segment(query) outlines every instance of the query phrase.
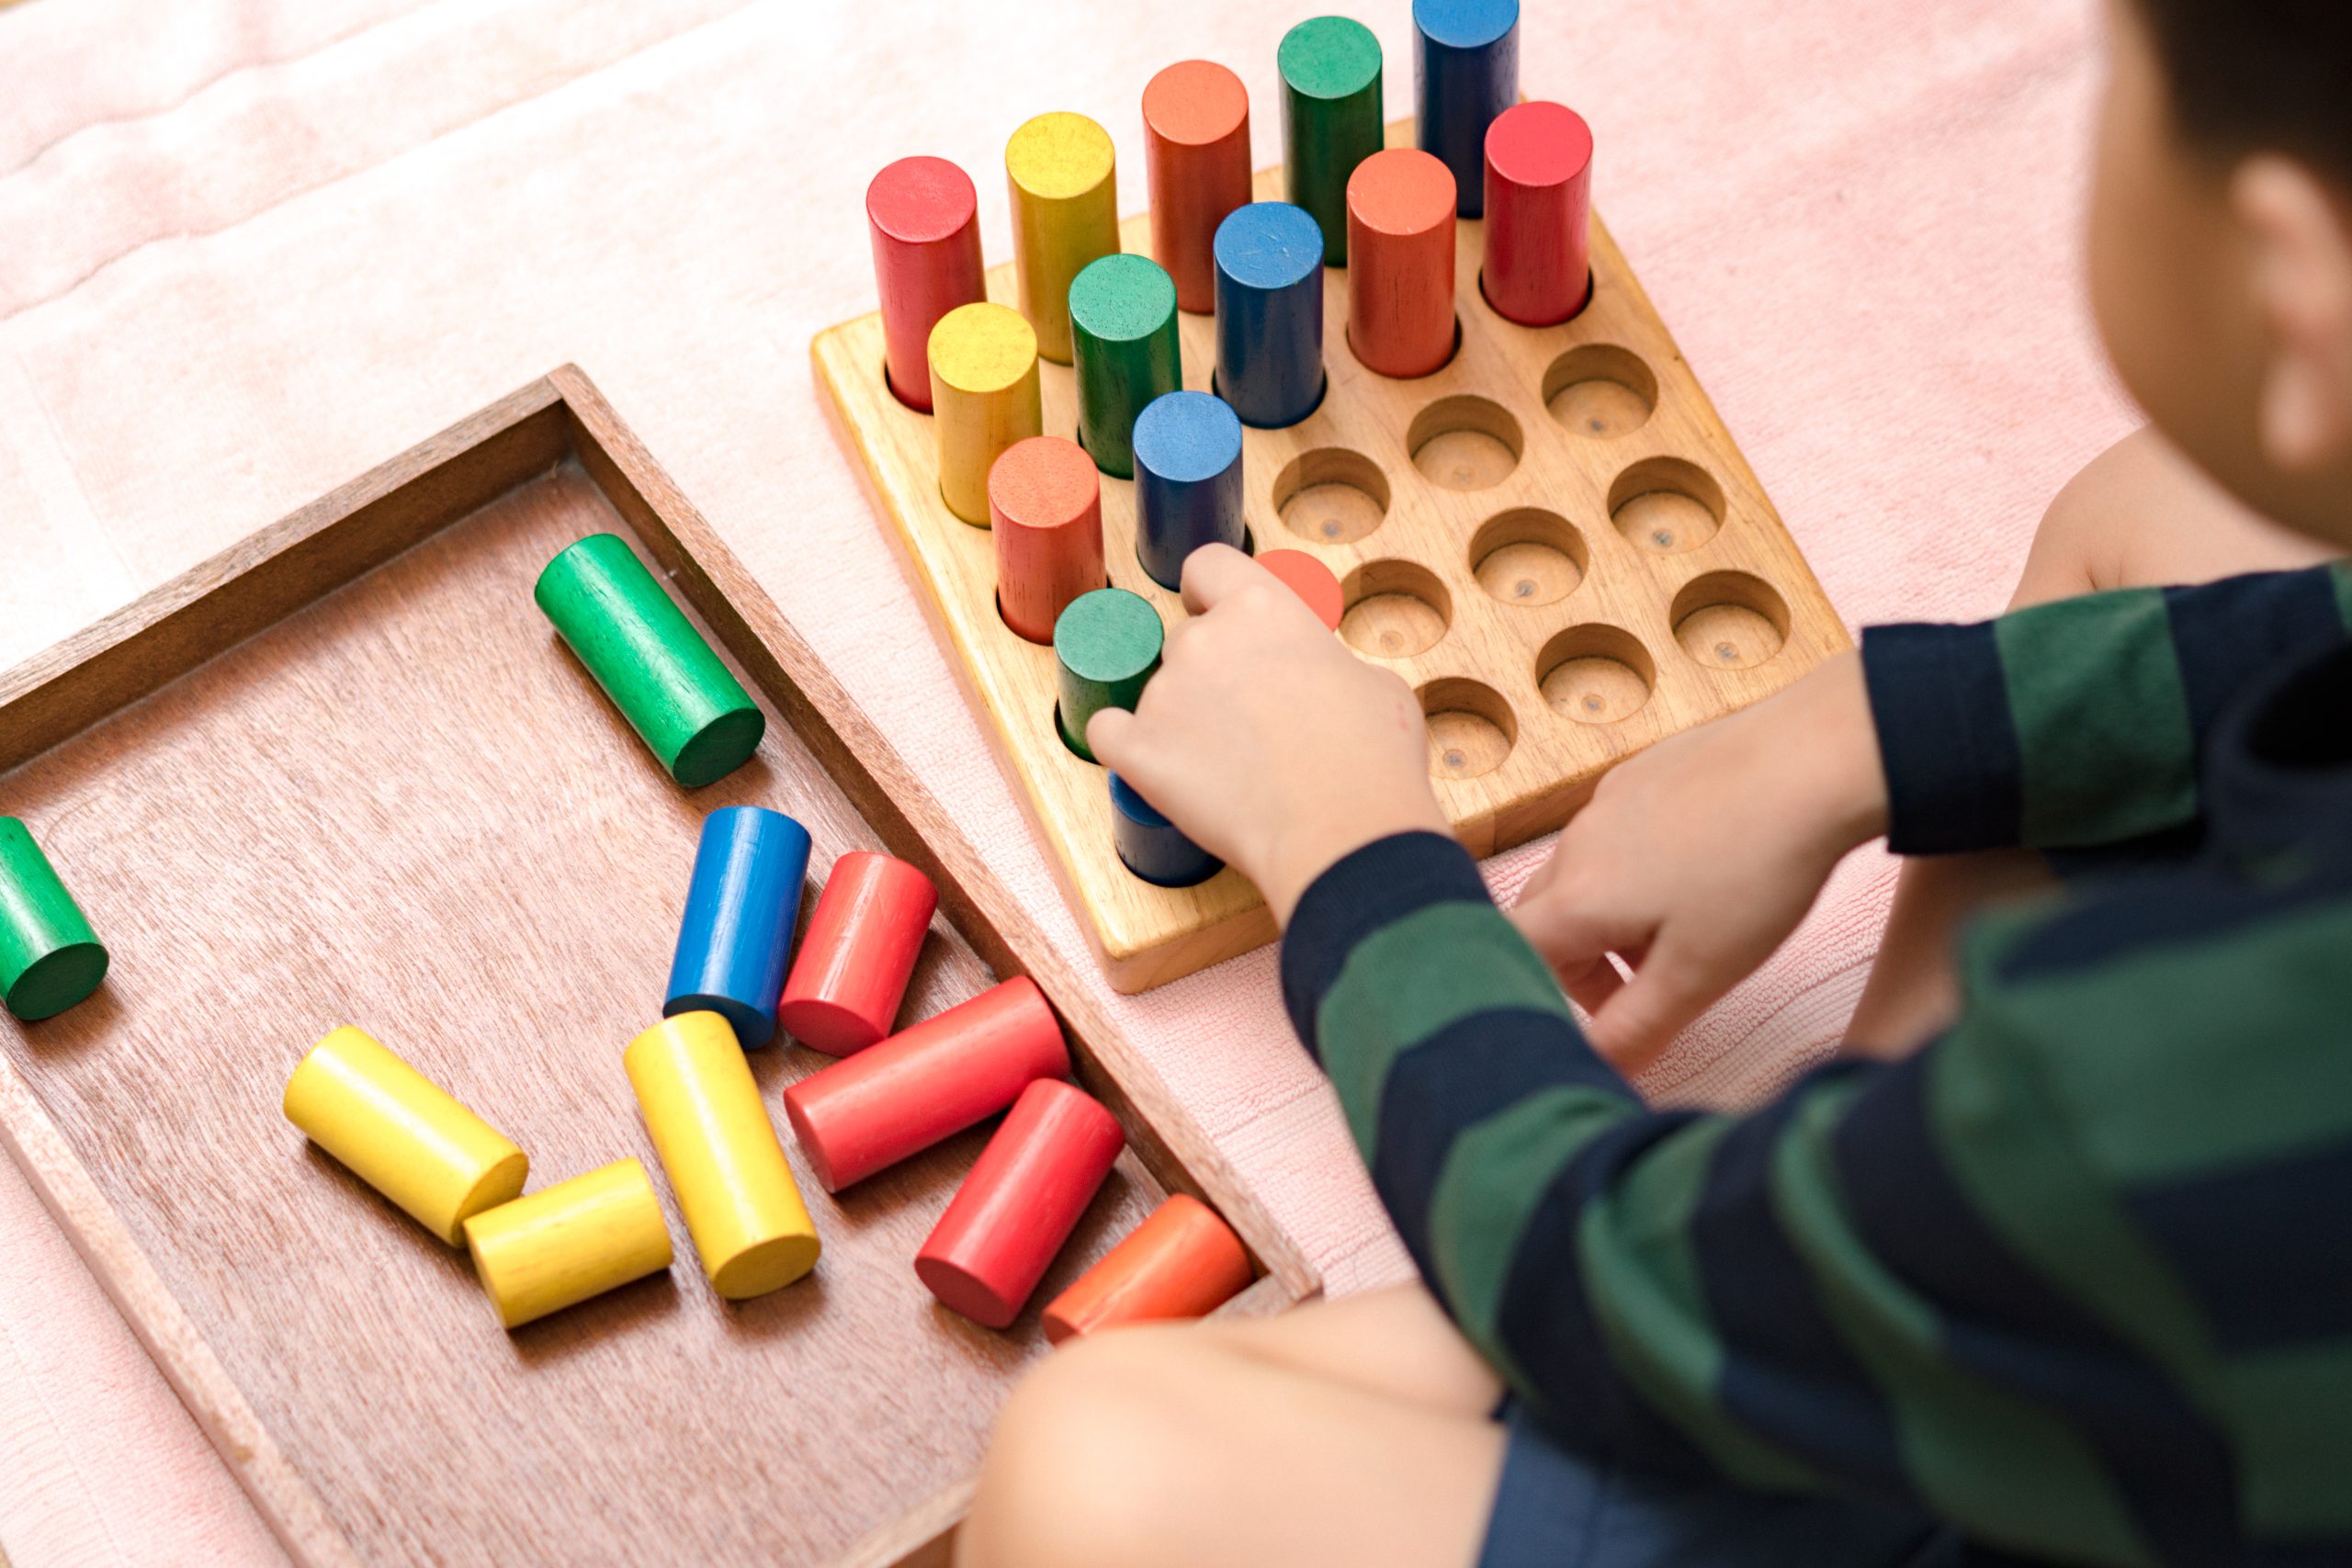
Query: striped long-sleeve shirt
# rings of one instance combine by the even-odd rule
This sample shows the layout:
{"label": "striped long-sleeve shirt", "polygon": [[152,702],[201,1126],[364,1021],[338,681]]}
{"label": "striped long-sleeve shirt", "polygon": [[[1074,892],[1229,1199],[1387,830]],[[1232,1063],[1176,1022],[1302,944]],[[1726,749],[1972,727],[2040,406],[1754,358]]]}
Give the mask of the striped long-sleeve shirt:
{"label": "striped long-sleeve shirt", "polygon": [[1962,1015],[1949,1034],[1904,1063],[1828,1067],[1747,1116],[1651,1111],[1585,1043],[1552,976],[1491,903],[1470,857],[1445,838],[1410,834],[1372,844],[1331,868],[1301,900],[1284,943],[1282,979],[1296,1029],[1328,1070],[1379,1191],[1432,1290],[1466,1336],[1563,1440],[1590,1453],[1766,1490],[1860,1493],[1909,1503],[1993,1548],[2049,1560],[2116,1564],[2352,1562],[2352,576],[2337,567],[2178,591],[2107,594],[2015,614],[1986,626],[1884,627],[1863,643],[1899,852],[2087,846],[2167,833],[2200,841],[2166,865],[1977,924],[1962,946]]}

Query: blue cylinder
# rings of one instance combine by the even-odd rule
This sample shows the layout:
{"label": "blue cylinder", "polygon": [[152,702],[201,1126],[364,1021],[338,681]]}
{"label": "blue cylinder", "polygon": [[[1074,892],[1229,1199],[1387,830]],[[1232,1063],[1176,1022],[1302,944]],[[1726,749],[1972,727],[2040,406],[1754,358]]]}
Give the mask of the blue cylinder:
{"label": "blue cylinder", "polygon": [[1416,99],[1419,147],[1442,160],[1455,176],[1458,217],[1476,219],[1483,215],[1485,138],[1493,120],[1519,100],[1518,0],[1414,0]]}
{"label": "blue cylinder", "polygon": [[1116,852],[1128,870],[1139,878],[1163,887],[1184,887],[1203,883],[1221,870],[1223,863],[1196,845],[1114,773],[1108,773]]}
{"label": "blue cylinder", "polygon": [[1266,428],[1284,428],[1306,418],[1319,404],[1325,388],[1323,239],[1319,226],[1305,209],[1287,203],[1260,202],[1238,207],[1220,223],[1215,237],[1216,362],[1215,389],[1245,424]]}
{"label": "blue cylinder", "polygon": [[1181,389],[1155,399],[1136,421],[1133,434],[1138,562],[1156,583],[1171,591],[1179,588],[1183,562],[1194,549],[1215,542],[1246,548],[1247,532],[1243,515],[1242,425],[1232,408],[1217,396]]}
{"label": "blue cylinder", "polygon": [[662,1013],[665,1018],[695,1010],[713,1010],[726,1017],[743,1047],[767,1044],[773,1038],[810,847],[810,835],[800,823],[780,813],[752,806],[716,809],[704,821]]}

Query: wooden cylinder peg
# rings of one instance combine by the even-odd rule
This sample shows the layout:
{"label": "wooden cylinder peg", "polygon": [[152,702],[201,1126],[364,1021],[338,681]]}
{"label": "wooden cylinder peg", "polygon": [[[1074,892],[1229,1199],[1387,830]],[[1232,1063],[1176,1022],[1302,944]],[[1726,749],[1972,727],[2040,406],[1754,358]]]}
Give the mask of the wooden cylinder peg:
{"label": "wooden cylinder peg", "polygon": [[1133,476],[1131,441],[1134,423],[1144,408],[1182,385],[1176,290],[1169,276],[1156,262],[1142,256],[1123,254],[1103,256],[1089,264],[1072,283],[1069,297],[1080,443],[1102,471],[1124,479]]}
{"label": "wooden cylinder peg", "polygon": [[675,781],[687,788],[701,787],[730,773],[753,755],[764,732],[764,714],[626,542],[614,534],[599,534],[579,540],[553,558],[536,582],[534,598],[561,637]]}
{"label": "wooden cylinder peg", "polygon": [[726,1019],[742,1046],[756,1048],[772,1041],[810,846],[808,831],[792,818],[757,807],[729,807],[710,813],[703,824],[662,1010],[666,1018],[696,1011],[714,1011]]}
{"label": "wooden cylinder peg", "polygon": [[965,1179],[917,1256],[917,1275],[939,1301],[985,1327],[1003,1329],[1013,1322],[1109,1173],[1125,1144],[1124,1131],[1110,1111],[1072,1084],[1045,1079],[1026,1088]]}
{"label": "wooden cylinder peg", "polygon": [[464,1234],[478,1276],[505,1328],[513,1329],[670,1267],[674,1258],[661,1205],[643,1166],[635,1158],[625,1158],[475,1215],[465,1224]]}
{"label": "wooden cylinder peg", "polygon": [[927,360],[928,337],[939,319],[958,307],[985,300],[986,290],[976,190],[969,177],[955,164],[934,156],[902,157],[882,169],[868,186],[865,202],[885,342],[888,384],[906,405],[928,413],[933,407]]}
{"label": "wooden cylinder peg", "polygon": [[681,1209],[707,1276],[720,1296],[732,1300],[763,1295],[802,1278],[819,1260],[820,1241],[744,1055],[728,1021],[715,1011],[681,1013],[639,1034],[624,1052],[624,1065],[650,1137]]}
{"label": "wooden cylinder peg", "polygon": [[1344,593],[1340,581],[1321,560],[1301,550],[1272,550],[1257,555],[1256,562],[1289,587],[1329,628],[1337,630],[1344,612]]}
{"label": "wooden cylinder peg", "polygon": [[1590,183],[1595,141],[1584,118],[1562,105],[1540,101],[1513,106],[1493,122],[1485,142],[1486,221],[1481,284],[1488,302],[1507,319],[1530,326],[1554,325],[1579,314],[1590,298]]}
{"label": "wooden cylinder peg", "polygon": [[1352,262],[1349,281],[1351,347],[1363,365],[1385,376],[1405,379],[1430,374],[1450,361],[1454,346],[1455,193],[1453,176],[1436,158],[1415,148],[1383,151],[1359,165],[1348,185],[1347,200]]}
{"label": "wooden cylinder peg", "polygon": [[1304,209],[1287,203],[1265,202],[1236,209],[1216,236],[1216,389],[1246,425],[1283,429],[1306,418],[1320,402],[1325,389],[1323,237],[1315,220]]}
{"label": "wooden cylinder peg", "polygon": [[1173,279],[1182,310],[1204,314],[1216,307],[1212,247],[1218,228],[1229,213],[1250,200],[1252,186],[1248,92],[1240,79],[1226,66],[1193,59],[1163,68],[1148,83],[1142,100],[1153,256]]}
{"label": "wooden cylinder peg", "polygon": [[890,856],[874,852],[850,852],[838,857],[817,904],[783,993],[778,1017],[783,1029],[801,1044],[831,1055],[847,1056],[890,1034],[936,907],[936,889],[922,871]]}
{"label": "wooden cylinder peg", "polygon": [[1057,722],[1065,743],[1081,759],[1094,761],[1084,732],[1093,715],[1105,708],[1134,709],[1147,681],[1158,670],[1165,632],[1157,609],[1141,596],[1122,589],[1107,588],[1085,594],[1072,603],[1057,621],[1054,635],[1057,680]]}
{"label": "wooden cylinder peg", "polygon": [[989,510],[995,552],[998,609],[1009,628],[1033,643],[1050,644],[1057,619],[1072,601],[1106,584],[1098,472],[1093,459],[1074,443],[1059,436],[1039,436],[1019,443],[997,460],[989,476]]}
{"label": "wooden cylinder peg", "polygon": [[306,1136],[394,1204],[452,1247],[460,1244],[467,1219],[516,1198],[526,1183],[529,1165],[522,1149],[365,1032],[345,1025],[330,1032],[305,1055],[286,1085],[283,1112]]}
{"label": "wooden cylinder peg", "polygon": [[1037,116],[1019,127],[1008,142],[1005,158],[1010,190],[1020,310],[1035,329],[1038,353],[1057,364],[1070,364],[1073,355],[1068,299],[1071,283],[1091,262],[1119,251],[1114,150],[1111,138],[1097,122],[1077,113],[1057,112]]}
{"label": "wooden cylinder peg", "polygon": [[834,1193],[1003,1110],[1035,1079],[1067,1076],[1070,1064],[1058,1021],[1033,980],[1016,976],[789,1086],[783,1100],[798,1143],[821,1185]]}
{"label": "wooden cylinder peg", "polygon": [[1183,563],[1193,550],[1215,542],[1246,549],[1249,536],[1244,518],[1242,425],[1232,408],[1217,396],[1188,390],[1168,393],[1149,405],[1136,422],[1134,437],[1137,561],[1155,582],[1170,591],[1179,589]]}
{"label": "wooden cylinder peg", "polygon": [[1351,239],[1346,222],[1346,189],[1357,165],[1381,150],[1385,138],[1380,45],[1369,28],[1349,17],[1321,17],[1297,24],[1284,36],[1278,49],[1277,63],[1283,85],[1283,162],[1287,200],[1314,218],[1323,240],[1327,265],[1348,266]]}
{"label": "wooden cylinder peg", "polygon": [[1053,1344],[1125,1324],[1203,1318],[1248,1286],[1252,1277],[1249,1256],[1237,1235],[1213,1210],[1186,1193],[1170,1196],[1154,1213],[1047,1306],[1041,1324]]}
{"label": "wooden cylinder peg", "polygon": [[984,302],[960,307],[943,317],[933,330],[928,348],[933,409],[936,425],[940,491],[947,508],[964,522],[987,525],[989,472],[999,456],[1016,444],[1043,433],[1036,338],[1028,321],[1007,306]]}
{"label": "wooden cylinder peg", "polygon": [[1488,127],[1519,99],[1519,0],[1414,0],[1417,144],[1445,164],[1456,182],[1458,217],[1481,217],[1483,152]]}
{"label": "wooden cylinder peg", "polygon": [[1204,882],[1223,868],[1223,863],[1194,843],[1114,772],[1107,773],[1112,807],[1114,848],[1123,864],[1138,878],[1162,887],[1187,887]]}
{"label": "wooden cylinder peg", "polygon": [[14,817],[0,817],[0,1001],[18,1019],[33,1022],[58,1014],[87,998],[103,982],[109,958],[80,908],[25,824]]}

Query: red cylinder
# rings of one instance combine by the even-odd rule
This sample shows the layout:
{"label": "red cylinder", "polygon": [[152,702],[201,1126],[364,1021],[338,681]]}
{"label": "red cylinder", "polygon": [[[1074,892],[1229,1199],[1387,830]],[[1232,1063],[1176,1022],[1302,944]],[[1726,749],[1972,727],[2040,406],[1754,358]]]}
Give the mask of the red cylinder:
{"label": "red cylinder", "polygon": [[1593,135],[1582,117],[1562,105],[1541,101],[1518,104],[1491,122],[1485,141],[1485,249],[1481,283],[1487,301],[1505,318],[1531,326],[1555,325],[1579,313],[1590,297],[1589,220]]}
{"label": "red cylinder", "polygon": [[1119,1122],[1102,1105],[1065,1081],[1046,1080],[1028,1085],[974,1166],[917,1255],[917,1275],[940,1302],[984,1326],[1003,1329],[1016,1317],[1111,1169],[1125,1141]]}
{"label": "red cylinder", "polygon": [[1379,374],[1402,378],[1431,374],[1451,360],[1454,345],[1455,182],[1443,162],[1419,149],[1398,148],[1379,152],[1358,164],[1347,184],[1350,344],[1358,360]]}
{"label": "red cylinder", "polygon": [[885,336],[888,386],[902,403],[925,412],[932,411],[927,344],[933,325],[952,310],[985,299],[985,282],[975,186],[957,164],[937,157],[913,156],[891,163],[874,178],[865,196],[871,244]]}
{"label": "red cylinder", "polygon": [[1051,1343],[1124,1324],[1203,1317],[1246,1287],[1252,1278],[1249,1258],[1238,1238],[1217,1214],[1197,1200],[1182,1193],[1172,1195],[1140,1225],[1054,1300],[1043,1315],[1043,1328]]}
{"label": "red cylinder", "polygon": [[784,1105],[797,1139],[823,1188],[835,1192],[1010,1106],[1032,1081],[1066,1076],[1069,1061],[1058,1023],[1034,981],[1017,976],[791,1085],[784,1093]]}
{"label": "red cylinder", "polygon": [[1226,216],[1252,198],[1248,94],[1240,79],[1226,67],[1204,60],[1180,62],[1159,72],[1146,87],[1142,101],[1153,256],[1174,280],[1181,310],[1206,315],[1215,309],[1214,236]]}
{"label": "red cylinder", "polygon": [[778,1010],[779,1025],[800,1043],[831,1055],[847,1056],[889,1035],[936,905],[936,891],[922,872],[888,855],[854,851],[839,856],[818,902],[784,988]]}
{"label": "red cylinder", "polygon": [[1072,600],[1107,585],[1097,467],[1082,447],[1060,436],[1035,436],[1016,443],[998,458],[989,470],[988,486],[1001,616],[1016,634],[1032,642],[1050,645],[1058,615]]}
{"label": "red cylinder", "polygon": [[1322,561],[1303,551],[1283,549],[1263,552],[1253,558],[1262,567],[1289,587],[1329,628],[1337,629],[1344,613],[1344,596],[1340,581]]}

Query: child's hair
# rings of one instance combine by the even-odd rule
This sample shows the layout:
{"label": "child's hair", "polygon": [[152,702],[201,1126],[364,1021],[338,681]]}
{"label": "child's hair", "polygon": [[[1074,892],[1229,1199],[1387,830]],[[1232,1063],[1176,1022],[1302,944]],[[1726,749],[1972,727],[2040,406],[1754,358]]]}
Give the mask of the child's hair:
{"label": "child's hair", "polygon": [[2352,178],[2352,0],[2137,0],[2162,57],[2181,130],[2203,150],[2229,156],[2270,150],[2296,156],[2340,178]]}

